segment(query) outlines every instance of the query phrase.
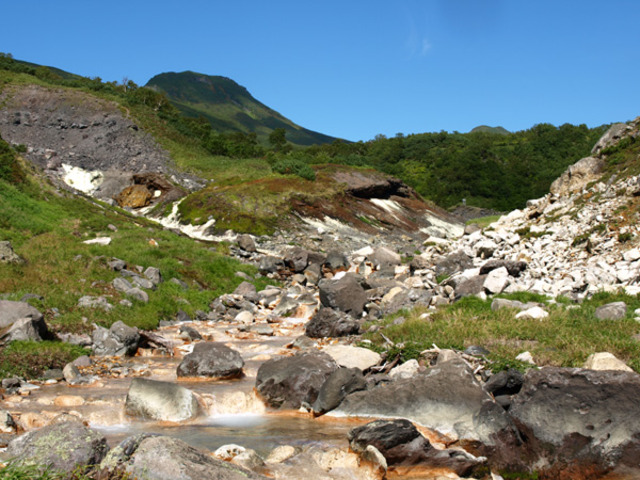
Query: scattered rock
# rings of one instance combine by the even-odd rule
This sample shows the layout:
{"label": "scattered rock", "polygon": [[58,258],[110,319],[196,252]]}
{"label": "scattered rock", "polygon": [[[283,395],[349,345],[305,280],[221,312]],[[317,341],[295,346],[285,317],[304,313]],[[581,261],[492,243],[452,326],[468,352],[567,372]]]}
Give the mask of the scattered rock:
{"label": "scattered rock", "polygon": [[364,306],[367,302],[367,298],[364,289],[353,275],[346,275],[339,279],[324,279],[319,282],[319,293],[321,302],[323,306],[336,309],[352,315],[357,318],[362,314]]}
{"label": "scattered rock", "polygon": [[602,320],[618,320],[622,319],[626,316],[627,310],[627,305],[623,302],[613,302],[599,307],[596,309],[595,314],[596,318]]}
{"label": "scattered rock", "polygon": [[206,377],[223,379],[224,378],[232,378],[240,376],[244,365],[244,361],[239,353],[221,343],[213,342],[202,342],[196,344],[192,352],[184,357],[177,369],[177,377]]}
{"label": "scattered rock", "polygon": [[374,447],[385,457],[387,465],[407,465],[412,466],[419,465],[434,468],[442,468],[453,471],[458,475],[466,476],[471,475],[474,470],[484,464],[485,458],[477,458],[461,449],[457,450],[451,449],[441,450],[434,448],[426,438],[420,434],[414,425],[410,421],[403,419],[397,420],[378,420],[353,429],[349,433],[348,437],[352,450],[356,452],[364,452],[369,445]]}
{"label": "scattered rock", "polygon": [[361,370],[357,368],[340,368],[330,374],[320,389],[318,396],[313,406],[313,410],[316,415],[321,415],[337,407],[347,395],[353,392],[366,389],[366,383]]}
{"label": "scattered rock", "polygon": [[191,391],[174,383],[138,378],[134,378],[129,388],[125,402],[125,413],[131,416],[145,419],[174,422],[179,422],[191,419],[197,416],[199,412],[199,406],[195,396]]}
{"label": "scattered rock", "polygon": [[6,453],[16,463],[20,465],[41,467],[46,466],[56,472],[70,474],[74,472],[82,471],[89,467],[99,464],[109,450],[105,437],[77,422],[67,422],[50,425],[27,433],[10,442]]}
{"label": "scattered rock", "polygon": [[22,263],[25,261],[15,253],[11,244],[9,241],[0,241],[0,263],[11,263],[15,264]]}
{"label": "scattered rock", "polygon": [[600,352],[589,355],[582,368],[594,370],[612,370],[633,372],[634,370],[628,366],[622,361],[609,352]]}
{"label": "scattered rock", "polygon": [[330,308],[325,307],[321,307],[317,313],[313,316],[306,326],[306,335],[312,338],[335,337],[341,337],[351,335],[357,335],[360,330],[360,323],[348,315]]}
{"label": "scattered rock", "polygon": [[319,391],[331,373],[338,369],[336,362],[326,353],[314,352],[303,352],[294,356],[269,360],[262,364],[257,372],[256,385],[256,390],[268,405],[275,408],[298,409],[304,403],[311,405],[316,401]]}
{"label": "scattered rock", "polygon": [[246,252],[253,253],[257,251],[255,243],[251,235],[246,234],[242,234],[237,236],[237,243],[240,248]]}
{"label": "scattered rock", "polygon": [[329,345],[322,348],[322,352],[329,354],[339,366],[347,368],[357,368],[364,371],[381,362],[381,357],[378,353],[366,348],[350,346],[348,345]]}
{"label": "scattered rock", "polygon": [[117,321],[108,329],[95,325],[92,337],[93,341],[93,354],[99,356],[117,356],[134,355],[138,348],[138,344],[140,340],[140,335],[137,329],[126,325],[121,321]]}
{"label": "scattered rock", "polygon": [[237,466],[221,461],[202,451],[196,449],[181,440],[165,436],[151,436],[147,434],[128,438],[110,452],[101,464],[101,470],[114,473],[119,470],[124,472],[134,478],[153,480],[180,479],[185,480],[257,480],[266,478]]}
{"label": "scattered rock", "polygon": [[548,471],[547,478],[555,478],[552,472],[569,468],[573,469],[573,478],[581,478],[581,472],[587,472],[595,479],[618,466],[627,466],[626,478],[637,478],[640,474],[636,453],[640,447],[640,405],[637,401],[640,391],[640,375],[631,372],[611,371],[599,371],[570,368],[547,367],[542,369],[531,369],[527,371],[522,389],[513,399],[510,414],[517,422],[524,435],[526,449],[533,457],[539,471]]}

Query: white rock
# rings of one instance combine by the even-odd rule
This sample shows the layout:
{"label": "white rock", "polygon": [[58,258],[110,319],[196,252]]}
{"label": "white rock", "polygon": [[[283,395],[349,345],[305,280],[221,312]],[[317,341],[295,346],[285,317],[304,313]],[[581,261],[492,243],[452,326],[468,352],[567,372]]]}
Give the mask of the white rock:
{"label": "white rock", "polygon": [[634,372],[633,370],[622,361],[609,352],[600,352],[589,355],[582,368],[596,370],[613,370]]}
{"label": "white rock", "polygon": [[414,376],[418,372],[419,368],[419,363],[414,359],[412,359],[392,369],[389,373],[389,377],[395,380],[402,379],[410,378]]}
{"label": "white rock", "polygon": [[366,246],[352,253],[355,256],[365,257],[373,254],[374,250],[371,246]]}
{"label": "white rock", "polygon": [[525,351],[516,356],[516,360],[534,365],[535,365],[531,352]]}
{"label": "white rock", "polygon": [[343,367],[350,368],[357,367],[364,371],[372,366],[377,365],[381,360],[380,354],[366,348],[341,345],[324,346],[321,350],[331,356],[337,364]]}
{"label": "white rock", "polygon": [[515,319],[527,319],[540,320],[549,316],[549,313],[540,307],[536,306],[529,309],[520,312],[516,315]]}
{"label": "white rock", "polygon": [[239,313],[235,316],[235,321],[242,324],[249,324],[253,323],[254,319],[254,315],[251,312],[247,311],[243,311]]}
{"label": "white rock", "polygon": [[484,282],[483,287],[490,292],[494,294],[501,293],[507,286],[509,282],[509,274],[506,267],[500,267],[489,272]]}
{"label": "white rock", "polygon": [[103,245],[105,246],[110,244],[112,240],[110,237],[98,237],[93,239],[84,241],[83,243],[85,244],[92,245],[92,244],[99,245]]}
{"label": "white rock", "polygon": [[636,248],[634,248],[625,252],[624,252],[623,256],[624,260],[628,262],[632,262],[636,261],[640,259],[640,249]]}

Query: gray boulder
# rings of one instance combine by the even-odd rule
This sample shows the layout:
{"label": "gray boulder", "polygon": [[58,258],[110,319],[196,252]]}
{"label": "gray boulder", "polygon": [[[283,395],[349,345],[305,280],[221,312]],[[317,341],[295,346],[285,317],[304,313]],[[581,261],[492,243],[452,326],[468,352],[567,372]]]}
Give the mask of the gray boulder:
{"label": "gray boulder", "polygon": [[238,295],[243,297],[244,299],[253,303],[258,303],[259,299],[255,285],[252,284],[246,281],[244,281],[234,290],[233,295]]}
{"label": "gray boulder", "polygon": [[197,416],[199,412],[199,406],[195,395],[189,390],[174,383],[138,378],[133,378],[125,402],[125,413],[131,416],[146,419],[163,421],[178,422],[191,419]]}
{"label": "gray boulder", "polygon": [[260,259],[258,268],[261,274],[265,275],[271,273],[276,273],[285,268],[284,260],[282,258],[271,256],[265,256]]}
{"label": "gray boulder", "polygon": [[402,379],[389,383],[382,383],[367,391],[353,393],[347,396],[341,404],[334,412],[345,415],[403,418],[462,440],[476,441],[488,446],[497,445],[502,437],[508,438],[516,434],[512,424],[504,411],[482,388],[470,369],[460,360],[452,360],[438,365],[407,379]]}
{"label": "gray boulder", "polygon": [[121,277],[116,277],[112,282],[114,289],[120,292],[126,293],[127,292],[133,288],[132,284],[127,280],[126,279]]}
{"label": "gray boulder", "polygon": [[503,267],[507,269],[509,275],[515,277],[519,277],[522,272],[527,269],[527,263],[523,261],[513,261],[498,259],[494,259],[486,262],[480,269],[480,274],[482,275],[487,274],[492,271]]}
{"label": "gray boulder", "polygon": [[440,450],[433,447],[430,443],[416,428],[411,422],[405,419],[396,420],[378,420],[353,429],[349,432],[348,437],[352,451],[359,453],[364,452],[368,446],[373,446],[384,456],[388,465],[409,466],[419,465],[432,468],[442,468],[450,470],[461,476],[468,477],[476,469],[484,464],[486,459],[482,458],[477,458],[461,449],[457,450],[451,449]]}
{"label": "gray boulder", "polygon": [[97,356],[120,356],[133,355],[137,352],[140,336],[137,329],[126,325],[121,321],[117,321],[108,329],[96,325],[92,334],[93,344],[93,353]]}
{"label": "gray boulder", "polygon": [[460,272],[473,267],[473,260],[468,255],[461,251],[457,251],[446,256],[439,260],[435,265],[435,271],[438,276],[445,275],[449,276],[455,273]]}
{"label": "gray boulder", "polygon": [[19,302],[4,300],[0,300],[0,329],[10,326],[17,320],[23,318],[42,319],[43,317],[41,313],[34,307],[25,302]]}
{"label": "gray boulder", "polygon": [[374,251],[368,258],[373,264],[377,269],[382,269],[396,266],[401,265],[401,258],[399,254],[385,247],[376,247]]}
{"label": "gray boulder", "polygon": [[12,325],[4,329],[0,330],[0,345],[6,345],[13,341],[41,341],[52,337],[43,318],[35,319],[27,317],[16,320]]}
{"label": "gray boulder", "polygon": [[134,299],[139,301],[143,303],[148,303],[149,299],[148,293],[139,288],[135,287],[125,292],[128,296],[135,298]]}
{"label": "gray boulder", "polygon": [[360,323],[348,315],[330,308],[325,307],[321,307],[306,325],[305,334],[309,337],[313,338],[334,337],[339,337],[358,334],[360,329]]}
{"label": "gray boulder", "polygon": [[598,307],[595,312],[595,318],[602,320],[618,320],[622,319],[626,316],[627,310],[627,305],[623,302],[613,302],[608,304]]}
{"label": "gray boulder", "polygon": [[329,355],[318,352],[303,352],[294,356],[269,360],[262,364],[257,372],[256,385],[256,390],[270,407],[288,409],[297,409],[304,403],[311,405],[316,401],[321,388],[331,373],[338,369],[338,365]]}
{"label": "gray boulder", "polygon": [[349,262],[347,258],[344,253],[336,250],[329,252],[323,262],[321,266],[332,272],[335,272],[341,270],[347,270],[349,267]]}
{"label": "gray boulder", "polygon": [[289,250],[285,255],[284,259],[285,263],[289,269],[296,273],[300,273],[304,271],[307,267],[309,262],[309,252],[299,247],[295,247]]}
{"label": "gray boulder", "polygon": [[590,156],[581,159],[574,164],[568,167],[564,173],[551,184],[550,188],[550,192],[555,195],[562,196],[579,191],[590,182],[599,178],[605,166],[605,162],[602,158]]}
{"label": "gray boulder", "polygon": [[177,377],[200,377],[223,378],[233,378],[242,375],[242,370],[244,365],[244,361],[239,353],[221,343],[213,342],[203,342],[195,345],[192,353],[186,355],[177,368]]}
{"label": "gray boulder", "polygon": [[68,474],[99,464],[109,450],[106,438],[100,434],[86,427],[81,422],[64,422],[50,425],[23,435],[10,442],[7,451],[7,456],[13,459],[16,464],[28,466],[47,467],[56,472]]}
{"label": "gray boulder", "polygon": [[624,123],[614,123],[603,135],[594,146],[592,150],[592,154],[599,154],[603,150],[608,147],[616,144],[624,135],[628,130],[629,127]]}
{"label": "gray boulder", "polygon": [[257,251],[255,243],[253,239],[250,235],[246,234],[242,234],[237,236],[237,243],[240,248],[246,252],[253,253]]}
{"label": "gray boulder", "polygon": [[169,479],[192,480],[258,480],[267,478],[234,465],[214,458],[208,453],[196,449],[181,440],[170,437],[144,434],[128,438],[112,449],[100,465],[101,471],[113,474],[122,470],[132,478],[148,480],[165,480]]}
{"label": "gray boulder", "polygon": [[324,279],[319,282],[319,289],[320,301],[324,307],[334,308],[357,317],[361,316],[365,305],[367,301],[366,293],[354,275],[348,274],[339,279]]}
{"label": "gray boulder", "polygon": [[478,295],[479,293],[484,292],[484,285],[487,275],[477,275],[462,281],[455,287],[455,296],[456,300],[465,297],[474,295]]}
{"label": "gray boulder", "polygon": [[154,285],[159,285],[163,280],[162,275],[159,269],[155,267],[148,267],[144,272],[145,277],[151,281]]}
{"label": "gray boulder", "polygon": [[357,368],[340,368],[330,374],[320,390],[317,398],[313,406],[313,410],[316,415],[321,415],[337,407],[347,395],[356,391],[363,390],[367,387],[362,371]]}
{"label": "gray boulder", "polygon": [[593,476],[588,478],[601,478],[606,473],[620,468],[627,476],[622,478],[640,478],[638,455],[640,451],[640,396],[640,374],[620,371],[600,371],[572,368],[547,367],[539,370],[531,369],[527,372],[522,390],[513,399],[510,412],[526,440],[525,447],[541,470],[549,472],[545,478],[559,478],[567,471],[572,473],[571,478],[587,478],[580,475],[586,472]]}

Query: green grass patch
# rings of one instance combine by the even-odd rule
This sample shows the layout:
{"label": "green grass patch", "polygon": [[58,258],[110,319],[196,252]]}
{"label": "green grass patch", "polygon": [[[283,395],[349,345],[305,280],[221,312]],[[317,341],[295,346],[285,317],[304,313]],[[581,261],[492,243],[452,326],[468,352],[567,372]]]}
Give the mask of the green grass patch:
{"label": "green grass patch", "polygon": [[27,378],[39,378],[46,370],[55,369],[62,369],[66,364],[83,355],[89,355],[90,351],[78,346],[62,342],[46,341],[39,342],[29,341],[15,341],[2,350],[2,358],[0,362],[0,378],[4,378],[16,376]]}
{"label": "green grass patch", "polygon": [[492,215],[471,219],[466,222],[466,225],[477,224],[479,227],[484,228],[497,221],[501,218],[501,215]]}
{"label": "green grass patch", "polygon": [[[462,350],[471,345],[479,345],[489,350],[488,359],[494,362],[494,369],[521,368],[525,366],[514,360],[519,353],[530,351],[537,364],[571,367],[580,367],[591,353],[606,351],[611,352],[640,373],[640,343],[631,337],[640,332],[640,324],[633,319],[633,311],[640,306],[640,302],[637,298],[619,294],[599,293],[574,309],[567,309],[564,304],[547,305],[550,316],[542,320],[531,320],[515,319],[515,312],[511,309],[491,310],[491,300],[484,301],[475,297],[467,297],[434,313],[430,319],[421,319],[420,315],[425,310],[419,309],[404,315],[407,321],[400,325],[393,325],[393,317],[383,319],[382,333],[395,344],[389,354],[401,354],[403,360],[417,357],[420,351],[431,348],[433,343],[441,348],[452,348]],[[614,301],[625,301],[629,307],[627,318],[617,321],[598,321],[593,314],[598,306]],[[376,351],[389,350],[387,342],[378,332],[364,336],[372,341]],[[540,301],[546,298],[520,293],[504,296],[522,301]]]}

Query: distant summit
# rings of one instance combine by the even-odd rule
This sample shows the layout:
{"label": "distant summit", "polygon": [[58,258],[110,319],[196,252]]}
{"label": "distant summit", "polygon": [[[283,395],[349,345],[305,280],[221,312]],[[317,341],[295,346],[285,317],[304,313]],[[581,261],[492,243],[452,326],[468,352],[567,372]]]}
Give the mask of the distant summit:
{"label": "distant summit", "polygon": [[207,75],[190,71],[177,73],[173,72],[159,74],[150,79],[146,86],[164,92],[172,103],[187,116],[194,117],[204,116],[218,132],[255,132],[263,143],[274,129],[281,128],[286,129],[286,137],[289,142],[303,146],[333,142],[336,138],[303,128],[254,98],[245,87],[226,77]]}
{"label": "distant summit", "polygon": [[511,132],[501,126],[493,127],[488,126],[484,125],[475,127],[468,133],[490,133],[494,134],[507,135],[511,133]]}

